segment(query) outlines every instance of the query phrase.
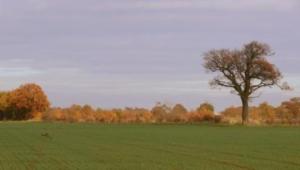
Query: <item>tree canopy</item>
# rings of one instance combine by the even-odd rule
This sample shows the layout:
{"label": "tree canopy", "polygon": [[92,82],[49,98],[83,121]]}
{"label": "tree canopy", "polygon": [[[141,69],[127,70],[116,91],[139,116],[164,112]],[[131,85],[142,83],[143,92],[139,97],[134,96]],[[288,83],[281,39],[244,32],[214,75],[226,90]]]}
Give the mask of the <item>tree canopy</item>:
{"label": "tree canopy", "polygon": [[26,119],[31,118],[33,113],[39,112],[43,112],[47,110],[49,108],[50,104],[46,95],[40,86],[35,84],[26,84],[21,86],[15,90],[9,93],[8,101],[10,109],[13,114],[14,119]]}
{"label": "tree canopy", "polygon": [[271,87],[275,85],[283,89],[289,89],[288,85],[285,83],[281,84],[280,81],[283,77],[281,73],[278,68],[267,60],[267,57],[273,54],[269,45],[255,41],[253,41],[245,45],[244,45],[242,49],[236,49],[232,50],[228,49],[212,50],[204,54],[204,65],[205,69],[209,72],[218,73],[214,79],[210,82],[211,86],[220,86],[224,87],[231,88],[233,92],[239,95],[241,99],[243,107],[242,117],[243,123],[247,122],[248,116],[248,105],[249,99],[254,97],[255,92],[264,87]]}

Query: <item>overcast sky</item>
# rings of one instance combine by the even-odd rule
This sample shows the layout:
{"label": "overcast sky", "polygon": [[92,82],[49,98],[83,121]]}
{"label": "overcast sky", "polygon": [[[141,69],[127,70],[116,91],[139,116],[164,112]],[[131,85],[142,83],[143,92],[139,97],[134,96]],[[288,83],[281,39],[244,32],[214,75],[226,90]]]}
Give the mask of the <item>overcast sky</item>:
{"label": "overcast sky", "polygon": [[13,89],[26,82],[34,82],[42,85],[54,106],[67,106],[74,103],[83,104],[87,103],[92,105],[106,108],[130,106],[150,107],[159,101],[171,104],[182,103],[191,108],[205,101],[211,102],[220,110],[227,106],[240,104],[239,98],[231,94],[226,90],[210,89],[207,82],[214,76],[204,72],[202,54],[212,48],[239,48],[244,44],[254,40],[268,43],[277,54],[269,59],[280,68],[288,82],[296,89],[291,92],[283,92],[277,89],[265,90],[260,98],[256,99],[253,104],[265,101],[275,104],[295,96],[300,96],[300,0],[294,0],[124,0],[0,0],[0,90],[6,90]]}

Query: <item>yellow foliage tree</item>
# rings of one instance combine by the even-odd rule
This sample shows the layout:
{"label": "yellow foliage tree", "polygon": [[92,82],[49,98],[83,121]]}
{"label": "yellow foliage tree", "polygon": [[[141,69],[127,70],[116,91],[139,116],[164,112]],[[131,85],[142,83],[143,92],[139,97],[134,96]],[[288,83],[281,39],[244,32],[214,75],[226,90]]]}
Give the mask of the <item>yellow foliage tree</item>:
{"label": "yellow foliage tree", "polygon": [[10,93],[9,94],[8,101],[12,115],[12,119],[19,119],[17,120],[25,119],[29,119],[34,117],[35,113],[39,112],[43,112],[47,110],[49,108],[50,104],[46,95],[40,86],[32,83],[33,84],[26,84],[21,86],[15,90]]}

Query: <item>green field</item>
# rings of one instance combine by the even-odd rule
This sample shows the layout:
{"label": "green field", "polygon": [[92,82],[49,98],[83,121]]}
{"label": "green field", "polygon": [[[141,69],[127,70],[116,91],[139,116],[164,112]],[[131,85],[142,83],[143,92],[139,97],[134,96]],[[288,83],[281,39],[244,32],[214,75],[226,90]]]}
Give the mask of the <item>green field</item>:
{"label": "green field", "polygon": [[266,169],[275,170],[300,169],[300,128],[296,127],[251,127],[229,126],[205,125],[119,125],[85,124],[41,123],[23,123],[11,122],[9,123],[0,123],[0,169],[61,169],[65,170],[84,169],[89,169],[93,170],[98,169],[154,170],[158,169],[165,170],[205,169],[209,170],[218,169]]}

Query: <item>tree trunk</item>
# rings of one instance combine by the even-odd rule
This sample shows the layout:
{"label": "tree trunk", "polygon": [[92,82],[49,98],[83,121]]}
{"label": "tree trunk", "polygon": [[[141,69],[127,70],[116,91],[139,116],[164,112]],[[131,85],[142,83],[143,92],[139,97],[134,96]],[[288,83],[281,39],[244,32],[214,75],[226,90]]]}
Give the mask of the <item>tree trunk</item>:
{"label": "tree trunk", "polygon": [[249,109],[248,99],[242,99],[242,106],[243,104],[242,109],[242,124],[244,125],[248,123],[248,119]]}

